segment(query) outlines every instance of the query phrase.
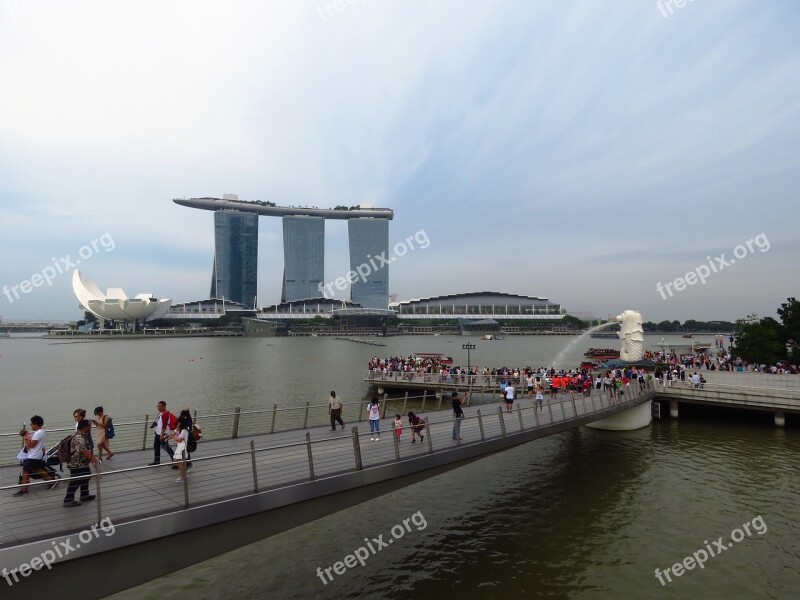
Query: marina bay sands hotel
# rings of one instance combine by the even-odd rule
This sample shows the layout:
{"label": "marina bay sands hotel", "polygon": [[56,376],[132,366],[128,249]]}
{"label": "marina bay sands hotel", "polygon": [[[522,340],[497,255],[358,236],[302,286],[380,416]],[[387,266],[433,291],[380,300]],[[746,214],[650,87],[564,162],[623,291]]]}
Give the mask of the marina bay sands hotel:
{"label": "marina bay sands hotel", "polygon": [[[258,241],[258,216],[283,217],[284,267],[281,302],[323,298],[325,219],[348,220],[350,264],[352,272],[362,265],[370,264],[370,259],[377,256],[388,256],[389,235],[388,222],[395,216],[390,208],[337,207],[332,209],[281,207],[269,202],[239,200],[237,195],[227,194],[220,198],[185,198],[172,200],[177,204],[188,207],[214,211],[215,251],[213,264],[210,296],[240,303],[249,308],[256,308]],[[351,301],[364,307],[386,309],[389,301],[389,267],[385,265],[351,282]]]}

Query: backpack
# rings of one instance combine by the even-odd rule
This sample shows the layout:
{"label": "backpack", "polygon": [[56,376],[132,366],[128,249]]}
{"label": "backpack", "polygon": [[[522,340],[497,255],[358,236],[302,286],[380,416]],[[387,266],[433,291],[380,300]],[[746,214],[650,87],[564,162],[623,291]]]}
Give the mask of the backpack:
{"label": "backpack", "polygon": [[[167,419],[166,428],[172,431],[176,431],[177,427],[178,421],[177,417],[172,413],[166,410],[167,415]],[[159,418],[163,419],[163,415]]]}
{"label": "backpack", "polygon": [[115,429],[112,418],[108,416],[108,423],[105,430],[105,435],[107,439],[113,439],[115,436]]}
{"label": "backpack", "polygon": [[202,437],[202,433],[199,427],[193,424],[188,437],[187,445],[187,449],[190,453],[196,451],[197,447],[197,443]]}
{"label": "backpack", "polygon": [[64,471],[63,470],[63,464],[70,462],[72,455],[71,442],[75,434],[73,434],[66,437],[59,442],[57,454],[58,459],[60,466],[60,470]]}

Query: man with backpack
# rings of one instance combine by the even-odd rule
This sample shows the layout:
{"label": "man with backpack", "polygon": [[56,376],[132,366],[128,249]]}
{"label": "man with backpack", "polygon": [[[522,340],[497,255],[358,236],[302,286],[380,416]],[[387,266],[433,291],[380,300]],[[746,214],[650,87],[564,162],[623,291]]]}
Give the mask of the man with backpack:
{"label": "man with backpack", "polygon": [[174,453],[173,449],[168,445],[169,434],[177,429],[177,417],[166,409],[166,401],[159,401],[157,405],[158,414],[155,420],[150,426],[154,431],[154,461],[148,465],[152,466],[160,464],[160,452],[163,448],[168,454],[172,460]]}
{"label": "man with backpack", "polygon": [[[96,465],[97,459],[90,450],[88,443],[91,426],[91,421],[82,418],[78,423],[78,432],[71,437],[70,444],[70,459],[68,463],[71,478],[79,478],[70,480],[63,503],[65,507],[81,506],[82,502],[94,500],[97,496],[89,494],[89,482],[91,474],[89,463]],[[75,493],[80,487],[80,500],[75,500]]]}

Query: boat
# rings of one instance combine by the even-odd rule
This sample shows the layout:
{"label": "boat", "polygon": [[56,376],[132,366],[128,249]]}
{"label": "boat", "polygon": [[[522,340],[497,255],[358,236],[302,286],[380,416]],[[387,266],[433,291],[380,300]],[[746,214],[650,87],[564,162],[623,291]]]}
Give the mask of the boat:
{"label": "boat", "polygon": [[586,353],[585,351],[584,356],[598,361],[602,361],[620,358],[620,351],[612,348],[591,348]]}
{"label": "boat", "polygon": [[683,334],[682,337],[683,338],[689,339],[693,338],[693,334]]}
{"label": "boat", "polygon": [[490,341],[501,341],[505,339],[502,337],[497,336],[493,334],[487,334],[482,337],[483,340]]}
{"label": "boat", "polygon": [[10,333],[10,329],[4,332],[5,333],[0,334],[0,338],[9,338],[11,337]]}

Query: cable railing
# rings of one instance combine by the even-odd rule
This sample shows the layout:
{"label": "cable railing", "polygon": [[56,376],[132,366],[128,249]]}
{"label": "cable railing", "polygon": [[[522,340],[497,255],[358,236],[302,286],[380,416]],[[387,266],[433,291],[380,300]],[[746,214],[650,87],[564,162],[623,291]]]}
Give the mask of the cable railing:
{"label": "cable railing", "polygon": [[[236,404],[232,412],[206,412],[193,411],[193,421],[201,428],[206,441],[234,439],[244,436],[315,428],[330,423],[327,404],[312,404],[307,401],[304,405],[292,407],[280,406],[275,402],[271,407],[246,409]],[[157,416],[146,413],[143,419],[131,418],[114,423],[116,436],[110,441],[112,452],[151,449],[154,444],[154,434],[151,425]],[[385,394],[379,399],[382,418],[388,418],[398,413],[405,418],[408,411],[422,412],[445,409],[448,403],[441,394],[435,395],[423,389],[420,395],[411,395],[406,391],[404,396],[392,398]],[[0,433],[0,456],[4,457],[0,465],[15,464],[12,458],[19,452],[22,446],[18,431]],[[342,418],[345,423],[367,421],[366,402],[345,404]],[[53,428],[45,427],[48,442],[47,447],[52,449],[63,438],[75,431],[74,426],[61,426]],[[474,396],[483,402],[489,390],[480,388],[474,391],[466,383],[463,388],[467,406],[471,405]],[[515,384],[520,398],[527,390],[524,385]]]}
{"label": "cable railing", "polygon": [[[438,413],[422,416],[424,424],[419,442],[409,444],[410,426],[404,421],[402,435],[396,435],[390,419],[382,419],[384,440],[378,439],[360,423],[324,439],[313,439],[309,430],[295,442],[271,445],[252,439],[245,445],[238,441],[239,448],[206,456],[193,456],[180,487],[173,487],[174,493],[153,495],[149,487],[160,482],[158,471],[169,468],[171,463],[106,470],[106,464],[97,464],[93,475],[98,523],[106,516],[120,522],[182,510],[212,502],[253,494],[287,485],[311,481],[419,457],[545,427],[566,423],[615,407],[623,408],[647,401],[644,397],[653,393],[653,385],[630,385],[623,395],[615,397],[596,388],[588,394],[561,394],[541,401],[521,399],[511,411],[500,405],[482,405],[460,422],[460,439],[455,439],[454,416]],[[279,409],[237,412],[212,415],[230,417],[231,433],[236,434],[237,417],[261,415],[272,425],[278,418]],[[38,506],[50,516],[45,528],[51,528],[53,534],[61,533],[60,528],[68,528],[69,521],[53,516],[45,496],[40,496]],[[20,484],[0,486],[0,495],[27,487],[33,490],[50,485],[52,481],[31,481],[26,487]],[[61,477],[61,486],[87,477]],[[6,523],[14,515],[7,512]]]}

